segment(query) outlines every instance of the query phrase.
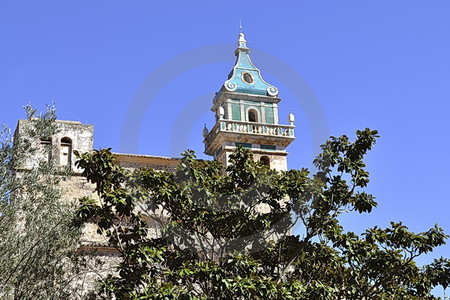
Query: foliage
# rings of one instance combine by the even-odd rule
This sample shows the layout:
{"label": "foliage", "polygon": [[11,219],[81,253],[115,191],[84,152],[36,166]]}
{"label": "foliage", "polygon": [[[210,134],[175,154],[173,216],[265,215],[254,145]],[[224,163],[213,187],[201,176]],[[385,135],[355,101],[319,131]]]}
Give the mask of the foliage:
{"label": "foliage", "polygon": [[[84,169],[84,176],[95,185],[100,201],[82,198],[77,221],[97,223],[99,233],[107,235],[109,245],[117,249],[123,259],[116,272],[102,282],[93,298],[142,299],[433,299],[429,291],[437,285],[447,286],[450,281],[450,261],[443,258],[421,268],[415,262],[416,258],[445,243],[447,236],[438,225],[423,233],[412,233],[401,223],[393,223],[387,228],[376,227],[367,229],[361,236],[346,230],[339,224],[339,215],[350,212],[369,213],[377,205],[373,196],[363,191],[370,180],[363,161],[364,155],[374,146],[378,132],[366,129],[356,132],[356,140],[352,143],[347,136],[332,137],[322,146],[322,153],[313,161],[318,171],[312,175],[307,169],[278,172],[254,162],[249,151],[239,148],[230,157],[231,165],[224,171],[218,162],[197,160],[192,151],[185,152],[175,173],[166,173],[151,169],[126,170],[117,165],[109,149],[105,149],[78,155],[77,165]],[[304,233],[297,235],[292,234],[292,227],[301,223]]]}
{"label": "foliage", "polygon": [[55,111],[53,107],[48,107],[46,112],[38,115],[31,106],[26,106],[28,120],[24,121],[23,131],[20,135],[12,136],[8,128],[3,127],[0,137],[0,299],[60,299],[67,298],[72,289],[70,285],[73,271],[76,266],[70,251],[74,249],[79,238],[79,230],[71,225],[71,220],[76,207],[60,202],[61,191],[58,187],[59,182],[68,172],[55,165],[52,161],[40,160],[39,157],[48,157],[39,146],[39,139],[52,136],[57,130],[55,122]]}

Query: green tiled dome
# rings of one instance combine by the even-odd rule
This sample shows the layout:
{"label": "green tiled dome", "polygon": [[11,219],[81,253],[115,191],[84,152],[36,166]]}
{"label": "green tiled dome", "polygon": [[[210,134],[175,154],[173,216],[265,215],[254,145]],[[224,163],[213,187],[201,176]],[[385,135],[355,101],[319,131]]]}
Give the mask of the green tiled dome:
{"label": "green tiled dome", "polygon": [[235,65],[229,75],[227,80],[224,84],[222,89],[230,92],[234,92],[248,94],[269,96],[276,97],[278,94],[278,89],[264,81],[259,70],[252,62],[250,56],[250,49],[247,47],[245,38],[243,33],[240,33],[238,43],[238,47],[235,52],[237,59]]}

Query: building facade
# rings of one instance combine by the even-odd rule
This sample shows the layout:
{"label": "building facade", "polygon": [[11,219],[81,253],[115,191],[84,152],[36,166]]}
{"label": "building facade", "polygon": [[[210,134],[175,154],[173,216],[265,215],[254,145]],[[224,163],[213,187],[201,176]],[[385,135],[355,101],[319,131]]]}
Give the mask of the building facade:
{"label": "building facade", "polygon": [[[226,167],[230,155],[236,148],[241,147],[249,149],[252,153],[255,160],[259,161],[273,169],[282,171],[287,169],[287,146],[295,139],[294,132],[294,117],[291,112],[288,117],[289,124],[283,125],[279,123],[278,105],[281,100],[278,96],[278,89],[264,80],[259,69],[252,62],[250,56],[250,50],[247,46],[244,34],[240,32],[238,46],[235,52],[236,60],[235,64],[227,79],[216,94],[213,100],[212,110],[215,115],[215,123],[211,130],[203,129],[203,141],[205,148],[204,153],[219,161]],[[73,202],[83,197],[97,198],[94,192],[94,186],[81,176],[83,170],[76,167],[75,163],[74,150],[83,153],[93,151],[94,126],[75,121],[68,121],[56,120],[57,132],[52,136],[42,138],[34,142],[38,144],[41,151],[23,165],[23,169],[30,169],[42,160],[48,161],[52,160],[60,165],[71,169],[72,175],[61,180],[60,184],[63,191],[63,201]],[[103,264],[88,275],[86,282],[93,283],[99,274],[108,274],[120,260],[119,254],[114,249],[107,247],[107,242],[105,237],[97,233],[96,224],[85,224],[79,250],[94,251]],[[174,172],[180,161],[176,158],[147,155],[114,153],[116,161],[119,165],[127,169],[146,168],[151,168],[165,172]],[[15,135],[25,137],[29,120],[19,120],[16,130]]]}
{"label": "building facade", "polygon": [[[204,128],[203,133],[205,149],[204,153],[219,161],[226,167],[228,163],[229,155],[238,147],[247,148],[252,152],[254,159],[276,170],[287,170],[287,146],[295,139],[294,132],[294,117],[291,112],[288,117],[289,124],[283,125],[279,123],[278,105],[281,100],[278,96],[278,89],[264,80],[259,69],[251,62],[250,53],[243,33],[239,33],[238,47],[235,51],[236,62],[227,79],[215,95],[211,109],[215,115],[215,123],[211,130]],[[94,188],[82,175],[82,170],[76,167],[73,152],[77,151],[81,153],[93,151],[94,126],[75,121],[68,121],[56,120],[57,133],[52,136],[43,138],[35,142],[40,144],[41,153],[37,156],[25,163],[24,168],[30,168],[41,160],[52,160],[64,167],[69,167],[72,171],[72,176],[61,181],[64,201],[72,202],[83,197],[95,197]],[[116,161],[120,166],[130,169],[141,168],[151,168],[166,172],[174,172],[180,160],[176,158],[147,155],[114,153]],[[97,234],[95,226],[86,225],[81,243],[83,247],[94,248],[100,252],[110,252],[105,247],[105,238]],[[15,135],[26,135],[27,120],[19,120]]]}

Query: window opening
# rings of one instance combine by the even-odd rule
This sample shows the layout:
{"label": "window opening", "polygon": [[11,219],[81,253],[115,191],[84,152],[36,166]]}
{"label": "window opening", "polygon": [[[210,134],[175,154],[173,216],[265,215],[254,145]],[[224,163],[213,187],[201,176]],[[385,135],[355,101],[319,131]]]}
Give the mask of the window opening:
{"label": "window opening", "polygon": [[257,112],[253,109],[252,109],[248,111],[248,121],[251,122],[258,122],[257,117]]}
{"label": "window opening", "polygon": [[60,161],[60,164],[64,166],[71,166],[72,154],[72,140],[69,138],[66,137],[61,139]]}
{"label": "window opening", "polygon": [[48,163],[49,162],[50,162],[52,158],[52,141],[50,137],[40,138],[40,143],[43,150],[44,155]]}
{"label": "window opening", "polygon": [[248,84],[252,84],[254,80],[253,79],[252,75],[249,73],[243,73],[243,81]]}
{"label": "window opening", "polygon": [[260,158],[260,162],[263,162],[261,163],[269,168],[270,168],[270,160],[268,156],[261,156]]}

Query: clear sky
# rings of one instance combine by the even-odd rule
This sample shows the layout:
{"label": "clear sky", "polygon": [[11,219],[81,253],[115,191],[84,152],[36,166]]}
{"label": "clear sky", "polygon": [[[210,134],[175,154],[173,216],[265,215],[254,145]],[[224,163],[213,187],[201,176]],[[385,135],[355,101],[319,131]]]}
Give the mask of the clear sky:
{"label": "clear sky", "polygon": [[[122,151],[167,156],[178,156],[183,149],[192,148],[204,159],[201,131],[204,123],[211,129],[214,117],[210,109],[214,93],[221,87],[233,65],[240,19],[256,66],[260,68],[266,81],[280,89],[280,120],[286,125],[289,108],[296,116],[296,140],[289,148],[289,168],[309,167],[321,141],[328,135],[353,135],[355,130],[367,127],[379,130],[381,138],[366,160],[372,177],[368,190],[376,196],[380,206],[370,214],[361,215],[353,214],[343,220],[347,228],[359,232],[370,225],[388,226],[390,221],[402,221],[414,231],[424,231],[438,222],[450,234],[449,210],[450,162],[450,1],[356,1],[117,1],[16,1],[2,0],[0,8],[0,120],[13,128],[18,119],[23,117],[22,106],[31,102],[37,109],[44,109],[45,103],[56,102],[59,119],[77,120],[95,125],[95,148],[112,147],[117,153]],[[450,245],[438,249],[432,256],[450,256]]]}

